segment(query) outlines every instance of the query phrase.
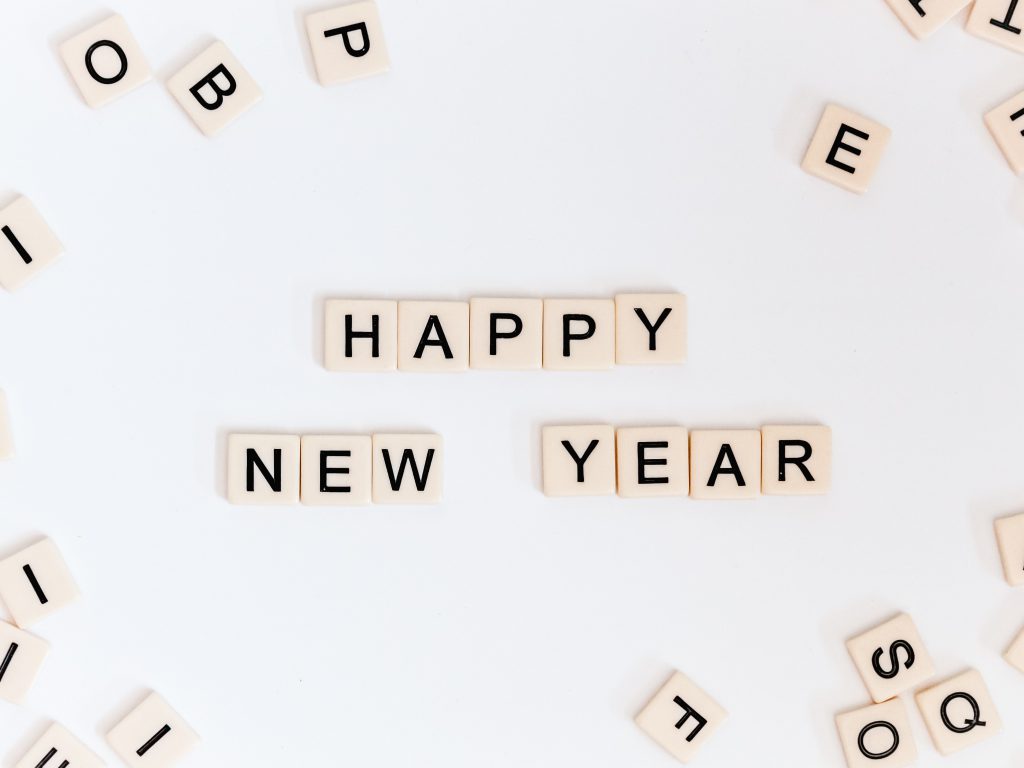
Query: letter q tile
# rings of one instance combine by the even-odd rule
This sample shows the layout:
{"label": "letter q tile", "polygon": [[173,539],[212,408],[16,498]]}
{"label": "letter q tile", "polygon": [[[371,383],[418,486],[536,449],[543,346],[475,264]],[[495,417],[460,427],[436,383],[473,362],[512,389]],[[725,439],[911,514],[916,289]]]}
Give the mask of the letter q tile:
{"label": "letter q tile", "polygon": [[201,131],[208,136],[214,136],[262,99],[262,91],[255,81],[223,42],[218,41],[205,50],[167,81],[167,88]]}
{"label": "letter q tile", "polygon": [[546,496],[589,496],[612,495],[616,494],[616,475],[615,430],[611,425],[588,425],[584,426],[545,426],[542,431],[542,458],[543,490]]}
{"label": "letter q tile", "polygon": [[635,722],[651,739],[682,763],[690,762],[703,747],[727,717],[727,712],[713,699],[685,675],[675,672],[670,679],[655,695],[642,711],[636,717]]}
{"label": "letter q tile", "polygon": [[63,558],[53,541],[45,538],[0,562],[0,596],[17,625],[22,628],[27,628],[78,599],[79,592]]}
{"label": "letter q tile", "polygon": [[920,40],[929,36],[949,21],[972,1],[970,0],[887,0],[889,6],[912,35]]}
{"label": "letter q tile", "polygon": [[[967,31],[981,38],[1005,47],[1018,53],[1024,53],[1024,6],[1019,6],[1019,0],[974,0],[974,5],[966,26]],[[950,3],[954,0],[945,0]],[[923,0],[925,4],[929,1]]]}
{"label": "letter q tile", "polygon": [[984,120],[989,131],[1014,173],[1021,174],[1024,170],[1024,91],[986,114]]}
{"label": "letter q tile", "polygon": [[107,740],[114,751],[130,768],[174,768],[199,742],[200,738],[184,719],[158,694],[152,693],[107,734]]}
{"label": "letter q tile", "polygon": [[296,435],[256,434],[233,434],[228,436],[227,453],[227,498],[232,504],[253,505],[298,504],[300,497],[300,438]]}

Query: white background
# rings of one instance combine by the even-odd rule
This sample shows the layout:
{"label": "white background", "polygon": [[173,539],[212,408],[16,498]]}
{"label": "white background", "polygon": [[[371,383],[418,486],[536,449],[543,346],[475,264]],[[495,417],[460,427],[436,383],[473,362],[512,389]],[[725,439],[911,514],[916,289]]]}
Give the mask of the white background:
{"label": "white background", "polygon": [[[0,383],[10,398],[19,456],[0,466],[0,555],[48,534],[61,546],[85,599],[35,628],[54,648],[24,709],[0,705],[0,766],[8,768],[55,718],[115,765],[101,735],[151,688],[160,691],[205,738],[186,766],[360,765],[388,767],[671,766],[631,719],[675,667],[693,677],[732,713],[697,761],[703,766],[842,766],[833,715],[868,702],[843,640],[903,609],[914,616],[942,675],[979,667],[1009,727],[1000,737],[951,759],[939,759],[914,711],[921,766],[1018,766],[1024,758],[1024,678],[999,657],[1024,620],[1024,596],[1003,583],[990,521],[1024,507],[1024,300],[1024,193],[982,125],[982,114],[1024,88],[1024,59],[964,33],[963,16],[918,44],[880,0],[782,0],[774,2],[383,0],[381,12],[394,69],[383,76],[325,90],[314,80],[301,19],[323,5],[215,0],[125,1],[111,10],[75,0],[6,2],[0,32],[0,193],[29,195],[66,245],[66,257],[16,294],[0,294]],[[683,290],[690,300],[690,360],[684,367],[578,374],[346,375],[321,367],[322,299],[332,296],[467,299],[473,295],[604,296],[632,290]],[[539,427],[585,422],[749,427],[793,421],[825,422],[835,429],[835,483],[831,496],[736,502],[545,499],[539,491]],[[437,430],[446,439],[446,500],[438,508],[232,508],[223,497],[223,437],[230,431],[363,432]],[[98,112],[85,107],[58,58],[55,46],[111,11],[124,13],[158,78]],[[266,91],[264,101],[213,141],[202,137],[161,84],[214,37],[224,39]],[[895,134],[870,192],[859,198],[802,173],[798,165],[825,103],[833,100],[889,125]]]}

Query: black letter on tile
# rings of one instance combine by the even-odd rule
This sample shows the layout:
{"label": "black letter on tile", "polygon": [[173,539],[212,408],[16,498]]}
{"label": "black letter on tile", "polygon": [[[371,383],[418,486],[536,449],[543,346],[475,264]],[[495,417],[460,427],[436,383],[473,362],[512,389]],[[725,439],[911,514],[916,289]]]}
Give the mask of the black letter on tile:
{"label": "black letter on tile", "polygon": [[[441,347],[443,354],[446,359],[453,359],[454,356],[449,345],[439,319],[437,315],[430,315],[414,355],[417,360],[422,357],[427,346],[436,346]],[[436,332],[437,338],[432,340],[430,337],[432,332]]]}
{"label": "black letter on tile", "polygon": [[48,603],[48,599],[41,587],[30,565],[27,564],[23,566],[23,570],[33,589],[40,603],[44,605]]}
{"label": "black letter on tile", "polygon": [[[95,80],[103,84],[113,84],[123,79],[127,72],[128,68],[128,64],[125,52],[117,43],[109,40],[100,40],[91,45],[88,49],[85,55],[85,66],[90,76]],[[95,52],[101,47],[107,47],[113,50],[117,56],[120,62],[120,67],[118,73],[111,77],[106,77],[99,74],[93,65],[92,58]]]}
{"label": "black letter on tile", "polygon": [[[590,338],[595,334],[596,328],[596,322],[592,316],[581,314],[565,314],[563,317],[563,357],[570,357],[570,349],[571,341],[576,340],[585,340]],[[587,328],[583,333],[573,334],[571,330],[571,324],[574,322],[582,322],[586,324]]]}
{"label": "black letter on tile", "polygon": [[[1019,119],[1024,116],[1024,107],[1010,116],[1011,121],[1015,121]],[[1024,130],[1022,130],[1020,134],[1024,135]],[[7,230],[6,226],[4,229]]]}
{"label": "black letter on tile", "polygon": [[672,307],[667,307],[663,310],[655,323],[651,324],[642,308],[636,307],[634,311],[648,331],[649,335],[649,351],[656,351],[657,347],[656,340],[656,333],[672,311]]}
{"label": "black letter on tile", "polygon": [[692,717],[699,724],[690,733],[686,738],[686,742],[691,742],[705,726],[708,721],[696,711],[689,706],[681,697],[675,695],[674,703],[684,709],[685,713],[681,719],[675,724],[675,728],[679,729]]}
{"label": "black letter on tile", "polygon": [[1023,31],[1021,29],[1012,25],[1012,22],[1019,0],[1010,0],[1010,3],[1005,18],[1001,20],[997,19],[991,19],[990,23],[995,26],[1010,32],[1016,35],[1020,35]]}
{"label": "black letter on tile", "polygon": [[352,453],[348,450],[320,450],[320,491],[324,493],[332,492],[347,493],[351,491],[351,487],[347,486],[328,486],[328,474],[350,474],[349,468],[343,467],[332,468],[327,466],[327,459],[333,457],[350,457]]}
{"label": "black letter on tile", "polygon": [[898,652],[901,648],[906,654],[905,668],[909,669],[914,665],[916,657],[913,647],[906,641],[902,640],[898,640],[890,645],[888,654],[890,661],[890,667],[887,671],[882,668],[879,662],[883,655],[883,648],[877,648],[872,655],[872,666],[876,674],[885,679],[893,679],[898,675],[900,670],[899,665]]}
{"label": "black letter on tile", "polygon": [[274,492],[282,492],[282,475],[281,471],[282,449],[274,449],[274,470],[272,475],[254,448],[247,448],[246,452],[247,492],[253,492],[255,479],[254,468],[258,468],[266,481]]}
{"label": "black letter on tile", "polygon": [[[35,768],[44,768],[50,760],[52,758],[57,754],[57,748],[51,748]],[[64,760],[58,768],[68,768],[70,761]]]}
{"label": "black letter on tile", "polygon": [[[363,21],[355,24],[345,26],[325,31],[323,36],[327,38],[340,35],[347,53],[354,57],[361,57],[367,54],[370,49],[370,42],[366,25]],[[361,48],[353,48],[349,35],[357,30],[361,33],[363,42]]]}
{"label": "black letter on tile", "polygon": [[13,658],[19,647],[17,643],[11,643],[0,665],[0,680],[1,682],[10,665]]}
{"label": "black letter on tile", "polygon": [[588,447],[581,457],[577,454],[570,441],[566,440],[561,441],[562,445],[576,464],[577,470],[577,482],[582,484],[585,480],[584,471],[584,465],[599,443],[599,439],[595,439],[590,442]]}
{"label": "black letter on tile", "polygon": [[152,747],[171,731],[170,725],[165,724],[146,743],[135,752],[140,757],[144,756]]}
{"label": "black letter on tile", "polygon": [[[897,729],[890,723],[886,721],[876,721],[868,724],[859,733],[857,742],[860,752],[869,759],[878,760],[886,758],[895,753],[899,746],[900,740]],[[877,753],[869,751],[864,743],[868,733],[877,728],[883,728],[891,733],[892,739],[892,744],[888,749],[883,752]]]}
{"label": "black letter on tile", "polygon": [[859,138],[867,141],[870,137],[868,134],[843,123],[838,132],[826,161],[830,165],[852,174],[856,172],[855,168],[836,159],[837,152],[841,149],[847,151],[856,156],[862,155],[861,149],[848,144],[843,143],[846,133],[850,133]]}
{"label": "black letter on tile", "polygon": [[[746,484],[739,467],[733,451],[730,444],[724,443],[721,447],[708,482],[708,487],[714,487],[718,477],[721,473],[735,476],[738,487],[744,487]],[[725,460],[728,460],[728,467],[724,467]]]}
{"label": "black letter on tile", "polygon": [[[778,479],[781,483],[786,481],[786,464],[793,464],[798,468],[805,479],[809,482],[814,482],[814,478],[805,465],[812,455],[812,449],[810,444],[803,440],[779,440],[779,460]],[[802,448],[802,455],[798,457],[787,457],[786,450],[790,446]]]}
{"label": "black letter on tile", "polygon": [[637,449],[638,475],[638,484],[667,484],[670,478],[664,477],[647,477],[645,469],[646,466],[664,466],[668,464],[668,460],[663,458],[659,459],[647,459],[644,452],[648,449],[667,449],[670,444],[666,441],[659,441],[655,442],[637,442]]}
{"label": "black letter on tile", "polygon": [[925,17],[926,13],[920,4],[924,1],[922,0],[908,0],[910,3],[921,17]]}
{"label": "black letter on tile", "polygon": [[2,231],[26,265],[32,263],[32,258],[12,231],[9,226],[4,225],[0,231]]}
{"label": "black letter on tile", "polygon": [[[201,80],[190,88],[190,92],[205,109],[212,111],[218,109],[224,102],[224,98],[234,93],[237,87],[236,81],[224,65],[220,64]],[[215,96],[215,101],[206,101],[201,95],[201,90],[209,84]],[[219,74],[227,81],[227,88],[221,88],[216,79]]]}
{"label": "black letter on tile", "polygon": [[345,314],[345,357],[353,357],[353,339],[362,338],[367,338],[371,340],[371,353],[372,357],[376,358],[380,356],[379,345],[379,315],[374,314],[371,318],[371,331],[353,331],[353,316],[350,314]]}
{"label": "black letter on tile", "polygon": [[435,451],[433,448],[428,449],[422,475],[419,471],[413,450],[408,448],[403,451],[396,478],[391,459],[389,449],[382,449],[383,458],[391,487],[394,492],[400,490],[407,463],[411,466],[411,470],[417,491],[425,491]]}
{"label": "black letter on tile", "polygon": [[[494,357],[497,353],[497,343],[498,339],[510,339],[518,337],[521,333],[523,329],[523,323],[521,317],[512,313],[490,313],[490,339],[489,354]],[[499,320],[513,321],[513,330],[500,333],[497,328]]]}
{"label": "black letter on tile", "polygon": [[[962,692],[958,692],[948,695],[940,706],[940,713],[943,724],[949,730],[955,733],[966,733],[972,730],[976,727],[984,727],[988,724],[980,719],[980,707],[976,699],[968,693]],[[965,720],[963,726],[956,726],[950,721],[947,710],[948,706],[956,699],[962,699],[968,703],[972,710],[972,715],[969,719]]]}

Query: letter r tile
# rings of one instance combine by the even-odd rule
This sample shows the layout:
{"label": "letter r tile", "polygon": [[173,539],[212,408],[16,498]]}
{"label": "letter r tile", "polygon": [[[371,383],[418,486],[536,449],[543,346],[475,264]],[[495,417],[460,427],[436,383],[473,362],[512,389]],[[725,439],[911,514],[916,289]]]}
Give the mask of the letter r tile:
{"label": "letter r tile", "polygon": [[683,674],[676,672],[635,718],[637,725],[654,741],[681,762],[686,763],[693,758],[727,717],[727,712],[705,692]]}

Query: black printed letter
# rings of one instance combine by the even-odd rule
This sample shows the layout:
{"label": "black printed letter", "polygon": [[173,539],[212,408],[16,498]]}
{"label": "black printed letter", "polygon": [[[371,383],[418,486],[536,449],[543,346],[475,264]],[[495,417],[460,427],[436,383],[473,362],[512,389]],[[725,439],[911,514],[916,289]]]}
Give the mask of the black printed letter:
{"label": "black printed letter", "polygon": [[[738,486],[743,487],[746,485],[733,451],[730,444],[724,443],[721,448],[715,463],[707,485],[713,488],[720,474],[729,474],[735,477]],[[724,462],[728,459],[728,467],[724,467]]]}
{"label": "black printed letter", "polygon": [[883,648],[877,648],[872,655],[872,666],[875,672],[884,679],[894,679],[899,673],[899,667],[898,652],[901,648],[906,654],[905,668],[910,669],[914,664],[916,657],[912,646],[907,641],[899,640],[890,645],[888,654],[890,661],[890,668],[884,671],[879,662],[883,655]]}
{"label": "black printed letter", "polygon": [[[348,54],[354,57],[361,57],[367,54],[370,49],[370,42],[366,25],[363,21],[355,24],[345,26],[325,31],[323,37],[341,36],[345,48]],[[362,47],[357,49],[352,46],[349,34],[358,30],[362,36]]]}
{"label": "black printed letter", "polygon": [[[128,64],[125,52],[117,43],[109,40],[100,40],[91,45],[88,49],[85,55],[85,66],[90,76],[95,80],[103,84],[113,84],[123,79],[127,72],[128,68]],[[120,64],[118,72],[111,77],[107,77],[99,74],[95,68],[92,60],[95,52],[101,47],[107,47],[113,50],[119,60]]]}
{"label": "black printed letter", "polygon": [[[523,329],[523,323],[521,317],[512,313],[490,313],[490,339],[489,354],[494,357],[497,353],[497,343],[498,339],[510,339],[518,337],[521,333]],[[497,328],[499,320],[512,321],[513,326],[512,330],[504,332],[499,332]]]}
{"label": "black printed letter", "polygon": [[[898,731],[891,723],[884,721],[876,721],[868,724],[859,733],[857,742],[860,752],[869,759],[878,760],[888,757],[895,753],[899,746],[900,742]],[[892,740],[891,746],[883,752],[872,752],[867,749],[865,742],[867,735],[876,728],[882,728],[886,730],[891,734]]]}
{"label": "black printed letter", "polygon": [[679,729],[692,717],[698,724],[689,734],[686,738],[686,742],[692,742],[693,740],[703,728],[707,724],[707,720],[696,711],[691,708],[681,697],[675,696],[673,702],[685,710],[683,717],[675,724],[675,728]]}
{"label": "black printed letter", "polygon": [[[581,314],[565,314],[563,317],[563,357],[570,357],[570,349],[571,341],[576,340],[585,340],[591,338],[594,334],[596,330],[596,322],[592,316]],[[587,330],[582,333],[577,334],[573,334],[571,330],[571,324],[574,322],[582,322],[586,324]]]}
{"label": "black printed letter", "polygon": [[422,475],[420,474],[413,451],[407,448],[403,452],[396,477],[388,448],[382,450],[383,457],[390,484],[393,491],[400,490],[406,466],[410,465],[416,489],[421,492],[425,490],[435,450],[432,448],[427,450],[427,455]]}
{"label": "black printed letter", "polygon": [[32,258],[12,231],[9,226],[4,225],[0,231],[2,231],[21,258],[25,264],[29,264],[32,262]]}
{"label": "black printed letter", "polygon": [[[976,699],[968,693],[962,692],[956,692],[946,697],[940,707],[940,713],[943,724],[949,730],[955,733],[966,733],[972,730],[976,727],[984,727],[988,724],[980,719],[980,707]],[[967,702],[972,711],[971,717],[965,720],[963,726],[957,726],[952,723],[948,715],[948,706],[957,699],[961,699]]]}
{"label": "black printed letter", "polygon": [[[443,354],[446,359],[453,359],[454,356],[449,345],[439,319],[437,315],[430,315],[414,355],[417,360],[422,357],[427,346],[436,346],[441,347]],[[430,339],[431,333],[436,331],[437,339]]]}
{"label": "black printed letter", "polygon": [[[224,65],[220,64],[201,80],[189,89],[197,101],[206,109],[212,111],[218,109],[224,102],[224,98],[234,93],[237,87],[236,81]],[[201,95],[201,90],[208,85],[215,95],[215,101],[206,101]],[[222,89],[216,79],[219,74],[228,84]]]}
{"label": "black printed letter", "polygon": [[861,149],[842,142],[847,132],[866,141],[871,137],[868,134],[843,123],[838,132],[826,161],[826,163],[851,174],[856,172],[855,168],[836,159],[837,152],[841,149],[847,151],[856,156],[861,155]]}
{"label": "black printed letter", "polygon": [[[786,482],[786,464],[795,464],[807,482],[813,482],[814,478],[805,465],[812,455],[812,448],[808,442],[801,440],[779,440],[779,459],[778,478],[780,482]],[[786,448],[791,447],[798,447],[802,449],[802,455],[799,457],[786,457]]]}
{"label": "black printed letter", "polygon": [[379,315],[373,314],[371,320],[371,331],[353,331],[353,316],[349,314],[345,314],[345,357],[353,357],[353,339],[362,338],[367,338],[371,340],[371,351],[372,357],[376,358],[380,356],[379,343]]}
{"label": "black printed letter", "polygon": [[349,457],[352,453],[348,450],[320,450],[320,492],[325,493],[333,492],[344,493],[352,492],[350,486],[328,486],[328,474],[349,474],[350,470],[346,467],[339,467],[333,468],[327,466],[327,459],[334,457]]}
{"label": "black printed letter", "polygon": [[656,340],[656,333],[672,311],[672,307],[666,307],[661,313],[655,323],[651,324],[642,308],[636,307],[634,311],[648,331],[649,335],[649,351],[656,351],[657,347]]}
{"label": "black printed letter", "polygon": [[263,477],[274,492],[282,492],[282,476],[281,469],[282,449],[274,449],[274,469],[272,475],[254,448],[247,448],[246,453],[247,492],[254,492],[255,474],[254,469],[258,468]]}
{"label": "black printed letter", "polygon": [[659,441],[655,442],[637,442],[638,484],[666,484],[670,481],[668,477],[647,477],[645,469],[646,466],[664,466],[668,464],[667,459],[647,459],[644,452],[648,449],[667,449],[670,444],[666,441]]}
{"label": "black printed letter", "polygon": [[995,26],[1010,32],[1016,35],[1020,35],[1023,31],[1021,29],[1012,25],[1012,20],[1016,10],[1019,0],[1010,0],[1009,6],[1004,19],[991,19],[990,23]]}
{"label": "black printed letter", "polygon": [[584,469],[584,465],[599,443],[598,439],[592,440],[582,456],[577,454],[570,441],[566,440],[561,441],[562,445],[576,464],[577,470],[577,482],[582,484],[585,480]]}

